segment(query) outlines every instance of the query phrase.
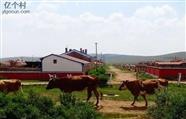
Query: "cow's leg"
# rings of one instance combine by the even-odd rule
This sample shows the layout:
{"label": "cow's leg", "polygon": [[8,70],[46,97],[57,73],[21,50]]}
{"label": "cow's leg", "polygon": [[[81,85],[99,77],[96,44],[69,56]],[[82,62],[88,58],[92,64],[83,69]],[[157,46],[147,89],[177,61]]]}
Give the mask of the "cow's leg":
{"label": "cow's leg", "polygon": [[146,95],[142,95],[143,99],[144,97],[145,103],[146,108],[148,105],[147,98],[146,100]]}
{"label": "cow's leg", "polygon": [[95,90],[93,90],[97,100],[96,102],[96,106],[98,106],[99,100],[99,94],[96,88],[93,89]]}
{"label": "cow's leg", "polygon": [[92,88],[87,88],[87,102],[89,100],[92,95]]}
{"label": "cow's leg", "polygon": [[139,96],[134,96],[134,99],[132,104],[130,105],[134,105],[135,102],[138,97]]}

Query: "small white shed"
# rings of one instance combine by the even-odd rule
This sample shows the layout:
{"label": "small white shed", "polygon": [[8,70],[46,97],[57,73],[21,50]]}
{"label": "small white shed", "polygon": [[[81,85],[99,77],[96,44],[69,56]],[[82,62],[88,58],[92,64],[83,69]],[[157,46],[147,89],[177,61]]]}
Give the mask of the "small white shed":
{"label": "small white shed", "polygon": [[42,58],[41,57],[42,67],[42,71],[45,72],[83,72],[84,68],[85,65],[91,63],[80,59],[78,59],[64,54],[62,55],[51,54],[47,56],[46,56]]}

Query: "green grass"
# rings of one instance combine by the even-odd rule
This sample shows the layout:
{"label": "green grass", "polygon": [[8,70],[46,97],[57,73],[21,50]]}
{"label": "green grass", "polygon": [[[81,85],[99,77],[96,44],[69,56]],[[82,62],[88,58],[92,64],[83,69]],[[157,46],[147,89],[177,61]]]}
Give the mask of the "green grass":
{"label": "green grass", "polygon": [[143,80],[150,79],[154,79],[156,78],[146,73],[142,72],[141,72],[139,73],[138,74],[138,79]]}
{"label": "green grass", "polygon": [[[27,96],[29,91],[32,90],[35,92],[41,94],[39,95],[50,97],[54,102],[54,103],[58,104],[59,102],[59,96],[62,92],[58,89],[46,90],[46,86],[23,86],[23,90],[26,97]],[[98,90],[102,92],[103,92],[103,94],[113,93],[119,95],[118,97],[103,97],[103,99],[114,100],[132,101],[131,102],[133,101],[133,96],[128,90],[124,90],[120,91],[118,90],[119,86],[120,85],[115,85],[111,87],[109,87],[99,88]],[[101,113],[102,118],[105,119],[121,119],[135,118],[139,116],[144,116],[144,115],[130,114],[111,113]],[[180,93],[184,94],[186,91],[186,85],[182,84],[179,88],[176,84],[170,84],[168,88],[168,92],[174,95],[175,94]],[[87,96],[87,93],[85,89],[84,91],[78,92],[73,92],[73,93],[76,97],[77,98],[81,100],[86,100]],[[149,101],[154,101],[155,99],[155,95],[146,96]],[[93,96],[91,101],[93,101],[95,100],[95,96]],[[139,101],[145,101],[140,97],[139,97]],[[14,93],[10,93],[11,96]]]}
{"label": "green grass", "polygon": [[[133,100],[133,96],[128,90],[124,90],[120,91],[118,90],[119,86],[120,85],[115,85],[111,87],[109,87],[99,88],[98,90],[102,92],[104,94],[116,94],[120,96],[116,97],[103,97],[103,99],[114,100],[118,100],[131,101]],[[48,96],[52,98],[55,101],[57,101],[59,96],[61,92],[59,89],[57,89],[45,90],[46,86],[23,86],[23,90],[25,94],[27,94],[29,90],[33,90],[38,93],[44,96]],[[185,93],[186,91],[186,85],[182,84],[179,88],[176,84],[169,84],[168,91],[169,92],[173,94],[180,93]],[[78,98],[84,100],[87,98],[87,92],[86,90],[78,92],[78,91],[73,92],[74,95]],[[150,95],[146,98],[150,101],[154,101],[155,99],[155,95]],[[140,95],[139,100],[139,101],[143,101],[143,99]],[[93,99],[95,99],[95,97],[93,94]]]}
{"label": "green grass", "polygon": [[34,80],[23,80],[20,82],[41,82],[45,81],[46,83],[46,80],[36,80],[32,79]]}

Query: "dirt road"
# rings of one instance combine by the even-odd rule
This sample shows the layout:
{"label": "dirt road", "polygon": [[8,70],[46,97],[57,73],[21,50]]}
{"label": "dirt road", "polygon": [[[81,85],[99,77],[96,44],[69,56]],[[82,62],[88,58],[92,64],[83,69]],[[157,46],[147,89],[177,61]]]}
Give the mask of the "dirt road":
{"label": "dirt road", "polygon": [[[141,116],[145,116],[144,115],[146,112],[147,107],[144,107],[145,103],[144,101],[140,102],[136,102],[135,105],[137,106],[131,106],[132,100],[130,101],[106,100],[102,100],[101,102],[100,100],[100,105],[98,109],[99,111],[100,112],[108,114],[117,114],[128,115],[132,116],[130,118],[128,117],[124,119],[141,119]],[[127,72],[123,72],[123,71],[112,66],[109,67],[109,72],[114,72],[115,74],[115,78],[109,81],[108,83],[112,85],[115,84],[121,84],[121,81],[126,80],[136,80],[136,78],[135,73]],[[154,102],[149,102],[149,105],[152,105],[153,103]],[[119,119],[118,117],[117,119]],[[121,117],[120,119],[122,119]]]}
{"label": "dirt road", "polygon": [[136,78],[135,73],[127,72],[123,72],[123,71],[119,69],[114,67],[115,66],[109,66],[109,70],[110,72],[114,72],[116,76],[115,77],[114,79],[109,81],[108,83],[111,84],[121,84],[121,81],[126,80],[136,80]]}
{"label": "dirt road", "polygon": [[[130,117],[123,118],[126,119],[142,119],[144,116],[146,112],[147,108],[147,107],[143,106],[145,105],[145,102],[144,101],[140,102],[137,101],[135,104],[137,106],[131,106],[132,101],[123,101],[107,100],[102,100],[100,103],[100,105],[98,109],[99,111],[100,112],[108,114],[110,113],[111,114],[126,115],[130,115]],[[149,102],[149,105],[153,105],[154,104],[153,102]],[[121,117],[120,119],[122,119]]]}

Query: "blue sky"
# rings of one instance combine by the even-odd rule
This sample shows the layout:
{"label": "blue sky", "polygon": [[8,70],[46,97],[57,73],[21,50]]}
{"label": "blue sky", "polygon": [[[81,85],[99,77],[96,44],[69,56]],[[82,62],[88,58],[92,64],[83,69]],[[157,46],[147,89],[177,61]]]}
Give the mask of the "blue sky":
{"label": "blue sky", "polygon": [[89,3],[85,1],[81,2],[64,3],[59,1],[50,2],[33,2],[41,0],[27,0],[31,3],[27,3],[27,8],[32,12],[28,14],[3,15],[2,29],[2,46],[1,57],[24,56],[44,56],[50,54],[50,53],[59,54],[63,52],[65,47],[78,49],[82,47],[88,49],[88,53],[95,53],[95,48],[94,43],[98,41],[98,53],[109,53],[137,55],[156,55],[169,53],[171,52],[186,51],[185,34],[185,5],[184,0],[180,0],[181,2],[174,0],[167,0],[163,2],[160,0],[149,0],[153,2],[148,2],[137,0],[132,0],[136,2],[91,2]]}
{"label": "blue sky", "polygon": [[[92,3],[87,2],[68,2],[70,3],[57,2],[51,3],[53,2],[47,2],[45,3],[41,2],[35,3],[33,1],[29,7],[34,10],[36,8],[40,5],[47,5],[56,6],[55,12],[57,12],[64,15],[76,15],[74,16],[81,14],[85,12],[90,12],[96,15],[101,16],[107,16],[114,12],[122,12],[129,16],[133,14],[136,10],[138,8],[145,6],[155,6],[168,5],[174,8],[179,13],[177,14],[184,15],[185,13],[185,9],[184,0],[166,0],[167,2],[165,2],[162,3],[163,0],[148,0],[149,2],[141,2],[140,1],[141,0],[129,0],[129,2],[111,2],[113,3],[107,2],[96,2],[96,1]],[[150,2],[150,1],[158,1],[156,2]],[[108,1],[114,1],[112,0],[107,0]],[[39,0],[34,0],[37,1],[41,1]],[[75,1],[79,1],[81,0],[77,0]],[[86,0],[84,1],[88,1],[90,0]],[[102,0],[102,1],[106,1],[106,0]],[[134,3],[131,1],[135,1]],[[171,1],[173,2],[169,2],[167,1]],[[71,1],[73,0],[69,0]],[[126,0],[123,0],[124,1]],[[159,1],[161,2],[158,2]]]}

